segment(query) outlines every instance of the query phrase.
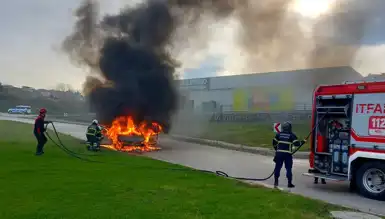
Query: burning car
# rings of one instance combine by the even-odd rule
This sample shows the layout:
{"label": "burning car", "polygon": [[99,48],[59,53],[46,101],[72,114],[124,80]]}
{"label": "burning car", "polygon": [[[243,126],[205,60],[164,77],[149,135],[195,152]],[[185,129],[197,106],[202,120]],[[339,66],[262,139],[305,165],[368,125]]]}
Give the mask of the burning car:
{"label": "burning car", "polygon": [[128,116],[122,116],[115,119],[110,126],[104,126],[103,134],[109,143],[101,145],[104,147],[114,150],[127,152],[140,151],[144,152],[157,150],[161,149],[157,146],[158,144],[158,137],[162,130],[162,126],[155,122],[149,122],[145,121],[138,124],[135,123],[132,117]]}

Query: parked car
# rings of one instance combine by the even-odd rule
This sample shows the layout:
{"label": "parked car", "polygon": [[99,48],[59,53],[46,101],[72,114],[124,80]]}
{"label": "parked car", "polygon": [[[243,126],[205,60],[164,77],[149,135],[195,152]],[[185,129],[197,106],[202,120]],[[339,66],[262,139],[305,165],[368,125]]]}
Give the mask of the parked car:
{"label": "parked car", "polygon": [[13,108],[8,109],[8,113],[11,114],[31,114],[31,108],[32,107],[23,105],[19,105]]}

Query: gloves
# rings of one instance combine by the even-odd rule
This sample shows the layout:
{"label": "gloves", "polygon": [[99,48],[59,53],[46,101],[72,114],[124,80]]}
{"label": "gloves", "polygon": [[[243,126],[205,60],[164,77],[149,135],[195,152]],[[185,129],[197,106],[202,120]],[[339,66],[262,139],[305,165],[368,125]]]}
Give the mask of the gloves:
{"label": "gloves", "polygon": [[273,161],[275,164],[276,162],[276,156],[274,156]]}

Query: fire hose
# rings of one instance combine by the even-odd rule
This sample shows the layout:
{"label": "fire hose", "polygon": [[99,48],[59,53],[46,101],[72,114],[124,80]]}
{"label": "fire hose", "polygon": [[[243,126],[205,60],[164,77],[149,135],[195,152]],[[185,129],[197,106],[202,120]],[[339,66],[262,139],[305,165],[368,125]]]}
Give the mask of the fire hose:
{"label": "fire hose", "polygon": [[[80,160],[82,160],[88,162],[97,163],[112,164],[125,165],[123,164],[108,162],[106,162],[94,160],[83,157],[81,156],[95,156],[92,154],[83,154],[74,152],[64,145],[60,138],[55,126],[53,122],[52,122],[50,123],[52,127],[56,137],[58,140],[58,142],[54,141],[48,133],[47,131],[47,134],[48,138],[58,147],[63,151],[69,155]],[[274,174],[274,169],[270,175],[264,178],[257,178],[237,177],[231,176],[226,173],[222,171],[214,171],[198,169],[193,169],[171,168],[159,168],[147,167],[153,170],[154,169],[170,170],[183,171],[196,171],[214,174],[220,176],[227,178],[238,179],[236,180],[258,181],[265,181],[271,178]],[[324,118],[328,113],[327,111],[317,122],[309,133],[304,140],[306,141],[311,135],[319,124]],[[291,153],[294,154],[304,145],[302,145],[298,147]]]}

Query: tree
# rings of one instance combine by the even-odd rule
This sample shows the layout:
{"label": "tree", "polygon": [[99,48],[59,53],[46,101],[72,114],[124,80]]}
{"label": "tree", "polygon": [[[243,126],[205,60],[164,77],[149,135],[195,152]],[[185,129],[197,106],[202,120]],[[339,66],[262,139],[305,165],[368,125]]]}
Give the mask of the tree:
{"label": "tree", "polygon": [[66,91],[66,85],[64,83],[60,83],[56,86],[56,90],[60,91],[64,91],[62,92]]}
{"label": "tree", "polygon": [[66,84],[66,91],[72,92],[73,94],[74,90],[73,87],[69,84]]}
{"label": "tree", "polygon": [[67,91],[72,92],[74,91],[73,87],[69,84],[60,83],[56,86],[56,90],[58,91],[67,92]]}

